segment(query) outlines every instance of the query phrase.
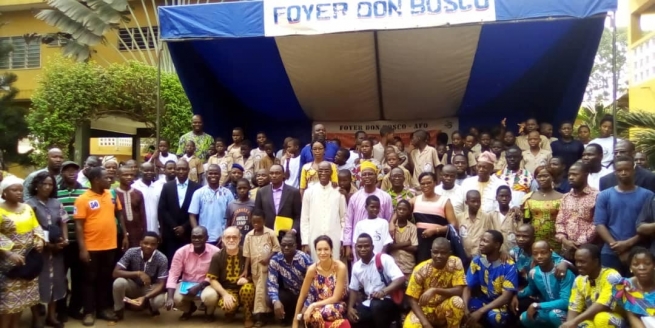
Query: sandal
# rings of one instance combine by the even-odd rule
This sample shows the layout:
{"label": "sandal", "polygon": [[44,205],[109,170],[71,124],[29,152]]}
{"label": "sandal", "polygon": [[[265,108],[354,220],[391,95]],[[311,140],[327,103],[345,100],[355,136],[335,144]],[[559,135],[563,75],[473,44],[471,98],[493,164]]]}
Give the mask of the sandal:
{"label": "sandal", "polygon": [[253,328],[260,328],[264,326],[264,322],[263,322],[259,320],[255,322],[253,326]]}
{"label": "sandal", "polygon": [[191,317],[193,313],[197,310],[197,305],[196,307],[195,303],[192,303],[190,308],[188,312],[184,312],[179,319],[181,321],[188,321]]}

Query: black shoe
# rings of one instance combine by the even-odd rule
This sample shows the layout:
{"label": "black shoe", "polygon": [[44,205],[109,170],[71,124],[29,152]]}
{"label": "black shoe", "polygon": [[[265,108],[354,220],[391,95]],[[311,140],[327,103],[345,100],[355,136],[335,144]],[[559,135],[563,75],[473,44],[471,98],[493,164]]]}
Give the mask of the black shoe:
{"label": "black shoe", "polygon": [[120,309],[122,310],[114,311],[117,319],[118,320],[120,321],[124,319],[124,309]]}
{"label": "black shoe", "polygon": [[68,322],[68,314],[65,312],[61,312],[57,314],[57,321],[61,322],[62,323]]}
{"label": "black shoe", "polygon": [[98,320],[99,319],[109,321],[118,321],[118,319],[116,315],[112,310],[107,309],[102,311],[97,315]]}

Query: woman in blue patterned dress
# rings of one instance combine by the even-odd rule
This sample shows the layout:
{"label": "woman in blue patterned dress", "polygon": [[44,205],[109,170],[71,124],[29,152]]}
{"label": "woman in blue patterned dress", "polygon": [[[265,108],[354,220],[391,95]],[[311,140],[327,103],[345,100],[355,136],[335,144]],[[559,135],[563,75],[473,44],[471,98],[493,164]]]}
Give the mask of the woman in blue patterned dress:
{"label": "woman in blue patterned dress", "polygon": [[631,252],[629,260],[630,266],[630,270],[635,277],[629,278],[624,278],[620,283],[615,285],[615,297],[619,306],[624,310],[629,326],[633,328],[642,328],[651,327],[645,325],[644,320],[653,320],[655,323],[655,256],[645,248],[641,247],[635,247]]}

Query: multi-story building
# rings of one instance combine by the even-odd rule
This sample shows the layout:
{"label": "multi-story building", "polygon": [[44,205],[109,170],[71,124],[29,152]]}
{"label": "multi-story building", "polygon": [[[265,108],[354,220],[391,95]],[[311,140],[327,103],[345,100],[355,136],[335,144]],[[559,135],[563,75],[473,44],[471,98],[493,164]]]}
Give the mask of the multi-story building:
{"label": "multi-story building", "polygon": [[639,110],[655,112],[655,32],[645,26],[652,26],[650,22],[655,21],[655,0],[629,0],[630,18],[628,29],[628,47],[629,51],[628,55],[629,77],[629,101],[631,110]]}
{"label": "multi-story building", "polygon": [[[57,41],[50,44],[44,44],[38,40],[27,42],[23,35],[30,34],[45,35],[59,30],[34,17],[39,10],[48,9],[47,0],[0,0],[0,43],[11,43],[14,49],[8,58],[0,59],[0,73],[11,72],[17,75],[18,79],[14,86],[20,90],[16,99],[18,103],[26,107],[30,105],[30,98],[38,84],[38,79],[42,68],[47,66],[48,60],[61,51],[62,44]],[[92,58],[101,65],[132,60],[142,61],[153,65],[157,65],[156,48],[158,33],[158,20],[151,1],[130,1],[131,9],[130,21],[105,34],[106,42],[93,47]],[[125,148],[135,156],[142,154],[138,146],[140,137],[150,136],[149,132],[140,133],[145,129],[145,124],[118,117],[111,117],[92,122],[90,126],[78,131],[76,149],[81,149],[79,155],[76,150],[75,160],[80,161],[88,154],[105,155],[105,148],[100,141],[109,138],[127,137],[130,145],[122,147],[116,155],[125,155]],[[156,5],[163,5],[165,0],[155,0]],[[169,4],[178,2],[168,0]]]}

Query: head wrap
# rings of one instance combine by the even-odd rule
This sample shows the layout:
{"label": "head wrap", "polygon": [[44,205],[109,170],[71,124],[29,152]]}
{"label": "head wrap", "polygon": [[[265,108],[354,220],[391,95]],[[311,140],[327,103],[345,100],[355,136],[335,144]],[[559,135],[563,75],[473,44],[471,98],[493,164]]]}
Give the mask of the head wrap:
{"label": "head wrap", "polygon": [[24,180],[12,175],[10,176],[4,177],[1,183],[0,184],[0,195],[4,194],[4,190],[10,186],[15,185],[23,185]]}
{"label": "head wrap", "polygon": [[242,165],[238,164],[233,164],[232,167],[232,169],[237,169],[243,172],[244,171],[245,171]]}
{"label": "head wrap", "polygon": [[360,171],[362,172],[367,169],[371,169],[372,170],[377,174],[378,170],[377,166],[373,163],[370,161],[366,160],[366,161],[361,162],[360,167]]}
{"label": "head wrap", "polygon": [[486,151],[479,155],[479,156],[477,160],[478,163],[483,162],[488,163],[492,165],[494,165],[496,161],[496,155],[489,151]]}
{"label": "head wrap", "polygon": [[118,162],[116,158],[117,157],[111,156],[105,156],[102,161],[102,165],[103,167],[108,163],[112,162],[117,164],[118,166]]}

